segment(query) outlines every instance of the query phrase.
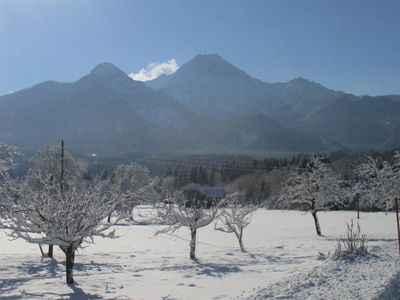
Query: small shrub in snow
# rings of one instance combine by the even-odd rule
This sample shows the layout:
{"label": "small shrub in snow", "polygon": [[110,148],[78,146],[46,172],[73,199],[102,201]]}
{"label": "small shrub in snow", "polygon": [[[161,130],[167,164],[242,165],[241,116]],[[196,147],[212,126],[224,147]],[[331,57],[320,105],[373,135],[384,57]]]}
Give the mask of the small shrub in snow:
{"label": "small shrub in snow", "polygon": [[361,233],[360,224],[359,226],[358,222],[356,227],[352,219],[350,223],[351,224],[347,223],[347,229],[346,236],[339,240],[332,257],[335,260],[343,258],[353,258],[357,256],[362,256],[368,254],[366,242],[366,235]]}

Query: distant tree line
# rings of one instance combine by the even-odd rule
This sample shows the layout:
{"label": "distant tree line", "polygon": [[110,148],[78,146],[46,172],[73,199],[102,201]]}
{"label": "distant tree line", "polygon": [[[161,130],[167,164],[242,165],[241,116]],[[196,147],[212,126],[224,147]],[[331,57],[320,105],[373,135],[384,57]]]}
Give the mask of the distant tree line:
{"label": "distant tree line", "polygon": [[[188,163],[179,163],[167,170],[166,176],[172,176],[175,180],[175,186],[179,188],[190,182],[200,183],[199,184],[212,186],[219,185],[224,185],[233,181],[245,175],[251,174],[255,174],[259,175],[268,173],[274,170],[286,169],[292,166],[296,166],[307,160],[307,155],[296,155],[289,158],[273,158],[273,157],[261,159],[245,160],[236,159],[222,162],[211,166],[207,166]],[[265,183],[261,183],[261,189],[264,189]]]}

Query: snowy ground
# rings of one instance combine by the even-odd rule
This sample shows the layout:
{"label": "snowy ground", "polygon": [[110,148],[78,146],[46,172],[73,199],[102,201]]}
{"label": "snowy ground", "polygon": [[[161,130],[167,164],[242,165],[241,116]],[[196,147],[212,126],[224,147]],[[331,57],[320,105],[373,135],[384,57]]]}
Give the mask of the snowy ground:
{"label": "snowy ground", "polygon": [[212,226],[200,229],[197,252],[198,262],[189,260],[189,231],[184,228],[173,235],[154,235],[159,226],[143,225],[117,226],[117,233],[121,236],[116,240],[97,239],[95,245],[91,245],[77,254],[75,275],[76,285],[73,289],[64,284],[64,257],[61,251],[55,250],[55,260],[41,258],[38,247],[19,240],[10,242],[4,234],[0,233],[0,299],[7,299],[170,299],[261,299],[268,298],[293,299],[400,299],[400,267],[397,247],[394,214],[375,213],[361,214],[360,227],[367,236],[369,247],[373,255],[353,261],[334,261],[318,254],[322,252],[326,255],[334,250],[336,239],[345,234],[345,223],[356,217],[354,212],[323,212],[319,214],[324,237],[316,237],[311,215],[293,211],[269,211],[261,209],[255,213],[252,224],[246,229],[244,240],[248,254],[241,253],[234,235],[214,231]]}

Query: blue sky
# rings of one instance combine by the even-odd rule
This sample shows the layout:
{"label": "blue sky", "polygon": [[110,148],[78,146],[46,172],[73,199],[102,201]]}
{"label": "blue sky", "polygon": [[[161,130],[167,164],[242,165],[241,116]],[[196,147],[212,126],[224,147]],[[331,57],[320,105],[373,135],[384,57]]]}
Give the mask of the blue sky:
{"label": "blue sky", "polygon": [[275,0],[242,0],[171,0],[113,1],[13,0],[0,0],[0,94],[30,86],[45,80],[73,81],[87,73],[100,62],[110,61],[128,73],[137,72],[151,63],[164,62],[174,58],[181,65],[197,54],[216,53],[256,78],[270,82],[286,81],[299,76],[313,80],[331,88],[359,94],[400,94],[400,0],[357,1],[347,0]]}

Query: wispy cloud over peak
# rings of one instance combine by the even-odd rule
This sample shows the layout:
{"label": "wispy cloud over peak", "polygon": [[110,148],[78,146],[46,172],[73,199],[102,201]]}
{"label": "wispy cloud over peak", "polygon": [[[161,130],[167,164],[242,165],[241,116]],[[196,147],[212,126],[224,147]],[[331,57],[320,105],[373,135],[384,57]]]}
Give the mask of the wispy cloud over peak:
{"label": "wispy cloud over peak", "polygon": [[167,61],[159,63],[157,62],[150,63],[147,67],[140,70],[139,72],[135,73],[129,73],[128,76],[135,80],[140,81],[147,81],[152,80],[162,75],[168,75],[174,73],[179,67],[175,59],[172,58]]}

